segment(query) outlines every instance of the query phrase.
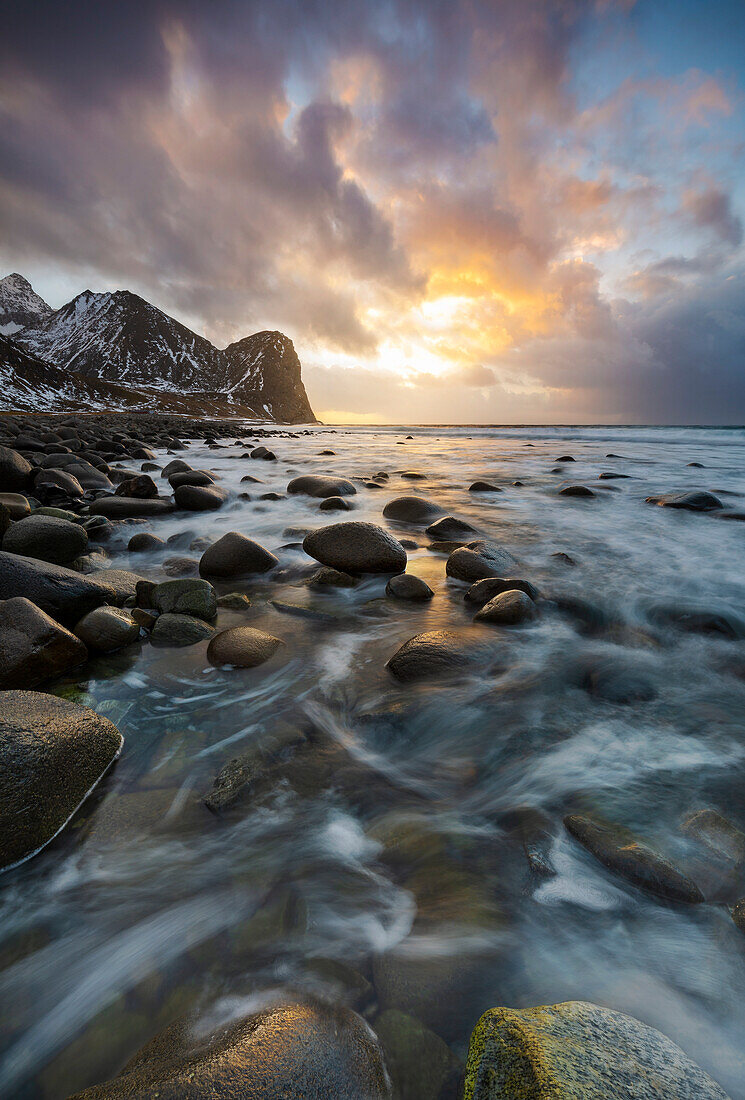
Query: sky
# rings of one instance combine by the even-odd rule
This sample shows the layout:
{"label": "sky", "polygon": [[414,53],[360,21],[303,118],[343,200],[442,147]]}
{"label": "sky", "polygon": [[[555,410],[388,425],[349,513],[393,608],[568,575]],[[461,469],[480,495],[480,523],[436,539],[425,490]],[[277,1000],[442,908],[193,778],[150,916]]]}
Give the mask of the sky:
{"label": "sky", "polygon": [[132,289],[221,346],[261,328],[281,329],[294,340],[313,409],[327,423],[745,423],[745,3],[741,0],[80,0],[5,0],[0,51],[0,273],[20,271],[55,308],[82,290]]}

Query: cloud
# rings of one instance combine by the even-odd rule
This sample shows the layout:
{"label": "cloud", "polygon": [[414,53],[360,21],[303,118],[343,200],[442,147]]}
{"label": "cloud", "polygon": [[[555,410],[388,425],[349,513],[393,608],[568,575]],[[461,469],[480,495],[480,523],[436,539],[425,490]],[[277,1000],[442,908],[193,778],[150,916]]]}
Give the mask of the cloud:
{"label": "cloud", "polygon": [[722,241],[736,247],[743,242],[743,228],[742,221],[733,210],[731,196],[716,185],[710,185],[701,191],[691,190],[683,195],[683,208],[697,227],[711,230]]}

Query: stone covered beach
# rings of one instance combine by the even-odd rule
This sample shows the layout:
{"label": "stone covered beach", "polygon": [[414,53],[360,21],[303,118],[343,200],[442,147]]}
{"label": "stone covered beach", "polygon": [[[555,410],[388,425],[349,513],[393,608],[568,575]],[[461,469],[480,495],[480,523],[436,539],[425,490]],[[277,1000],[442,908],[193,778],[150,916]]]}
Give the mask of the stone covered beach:
{"label": "stone covered beach", "polygon": [[739,1006],[745,970],[745,741],[745,583],[742,579],[743,441],[737,432],[666,429],[291,429],[157,414],[0,417],[0,980],[1,1094],[54,1100],[68,1096],[440,1098],[745,1098],[745,1023]]}

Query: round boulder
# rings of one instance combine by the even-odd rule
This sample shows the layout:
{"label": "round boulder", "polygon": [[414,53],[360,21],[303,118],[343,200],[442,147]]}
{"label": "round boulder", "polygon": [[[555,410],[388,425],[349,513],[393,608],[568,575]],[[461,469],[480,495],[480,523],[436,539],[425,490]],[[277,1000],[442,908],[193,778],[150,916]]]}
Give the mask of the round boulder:
{"label": "round boulder", "polygon": [[520,590],[508,590],[495,596],[476,613],[475,620],[503,625],[516,625],[536,618],[537,610],[533,601],[526,593]]}
{"label": "round boulder", "polygon": [[139,625],[126,610],[110,606],[101,606],[88,613],[76,625],[74,631],[90,650],[100,652],[112,652],[139,639]]}
{"label": "round boulder", "polygon": [[227,491],[214,485],[209,487],[189,485],[182,485],[174,490],[174,498],[177,506],[185,510],[196,511],[218,510],[227,499],[228,495]]}
{"label": "round boulder", "polygon": [[210,546],[200,558],[199,570],[202,575],[223,578],[229,578],[252,573],[265,573],[279,564],[277,558],[258,543],[237,532],[233,531],[227,533]]}
{"label": "round boulder", "polygon": [[495,577],[493,578],[485,578],[473,584],[466,592],[464,598],[465,602],[482,607],[491,601],[496,596],[504,592],[515,590],[525,592],[534,602],[539,596],[539,591],[535,585],[528,581],[520,579],[504,579]]}
{"label": "round boulder", "polygon": [[412,574],[402,573],[391,577],[386,586],[386,595],[401,599],[424,602],[433,598],[434,593],[424,580]]}
{"label": "round boulder", "polygon": [[28,487],[31,481],[32,467],[26,458],[16,451],[5,446],[0,446],[0,491],[7,492],[13,492],[22,491]]}
{"label": "round boulder", "polygon": [[186,614],[166,613],[158,616],[152,628],[151,637],[151,644],[162,647],[172,647],[177,648],[190,646],[209,638],[214,634],[214,628],[202,619]]}
{"label": "round boulder", "polygon": [[136,499],[154,499],[158,497],[158,490],[157,486],[151,477],[147,474],[141,474],[121,482],[117,487],[115,491],[115,495]]}
{"label": "round boulder", "polygon": [[62,626],[24,596],[0,601],[0,689],[15,688],[29,688],[61,674],[83,663],[87,657],[86,647],[79,638]]}
{"label": "round boulder", "polygon": [[17,865],[37,853],[59,833],[120,753],[123,739],[116,727],[107,719],[78,704],[46,694],[29,691],[0,692],[0,870]]}
{"label": "round boulder", "polygon": [[88,545],[88,535],[81,525],[63,519],[34,514],[12,524],[3,538],[2,547],[5,551],[57,564],[69,563],[85,553]]}
{"label": "round boulder", "polygon": [[421,497],[413,496],[401,496],[393,499],[386,504],[383,510],[383,517],[401,523],[408,523],[418,525],[425,525],[430,523],[438,517],[443,515],[443,509],[434,503]]}
{"label": "round boulder", "polygon": [[334,511],[338,510],[345,511],[349,511],[352,507],[347,500],[340,496],[332,496],[323,499],[319,507],[320,511]]}
{"label": "round boulder", "polygon": [[422,680],[436,680],[443,676],[457,674],[470,664],[473,654],[473,647],[462,634],[446,631],[431,631],[418,634],[403,644],[388,662],[386,666],[397,679],[403,682],[412,682]]}
{"label": "round boulder", "polygon": [[217,598],[214,588],[205,579],[180,579],[167,581],[157,585],[152,596],[153,606],[162,613],[171,613],[194,616],[205,621],[212,621],[217,615]]}
{"label": "round boulder", "polygon": [[446,564],[446,574],[455,579],[472,582],[489,577],[499,577],[510,571],[517,563],[514,557],[499,545],[482,540],[476,540],[454,550],[450,555]]}
{"label": "round boulder", "polygon": [[149,532],[139,532],[130,539],[127,546],[127,550],[132,553],[137,553],[151,551],[165,545],[165,541],[161,538]]}
{"label": "round boulder", "polygon": [[706,491],[693,491],[689,492],[664,494],[660,496],[646,498],[646,502],[669,508],[696,511],[709,511],[723,508],[721,500],[713,494]]}
{"label": "round boulder", "polygon": [[269,660],[284,643],[279,639],[260,630],[248,627],[233,627],[218,633],[209,644],[207,652],[207,660],[215,666],[230,665],[243,668],[251,668],[262,664]]}
{"label": "round boulder", "polygon": [[350,521],[323,527],[307,535],[303,541],[304,551],[322,564],[347,573],[400,573],[406,571],[407,553],[397,540],[382,528],[370,523],[359,521]]}
{"label": "round boulder", "polygon": [[79,1094],[76,1100],[121,1100],[158,1096],[163,1100],[231,1100],[277,1100],[281,1097],[321,1100],[390,1100],[391,1090],[380,1049],[368,1025],[349,1008],[316,1003],[275,1006],[245,1020],[233,1022],[208,1035],[197,1037],[193,1020],[182,1018],[144,1047],[123,1070],[120,1077]]}
{"label": "round boulder", "polygon": [[356,494],[356,489],[352,482],[345,479],[316,475],[303,475],[293,479],[288,483],[287,491],[292,494],[302,494],[320,498],[326,498],[338,496],[347,496]]}
{"label": "round boulder", "polygon": [[450,516],[446,516],[427,526],[426,533],[438,541],[450,541],[466,539],[477,533],[476,529],[469,523]]}

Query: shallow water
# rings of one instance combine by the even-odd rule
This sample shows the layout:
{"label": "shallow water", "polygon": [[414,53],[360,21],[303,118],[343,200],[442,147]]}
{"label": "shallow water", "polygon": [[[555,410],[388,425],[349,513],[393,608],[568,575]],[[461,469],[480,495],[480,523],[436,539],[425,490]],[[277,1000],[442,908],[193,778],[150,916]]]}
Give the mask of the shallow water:
{"label": "shallow water", "polygon": [[[107,547],[114,565],[162,580],[161,560],[188,548],[129,556],[125,541],[137,530],[210,536],[237,529],[277,552],[281,566],[272,575],[217,586],[251,595],[249,610],[220,612],[219,627],[244,623],[267,630],[287,643],[275,660],[256,670],[216,670],[206,664],[205,643],[186,649],[133,648],[90,666],[90,674],[52,687],[111,716],[126,737],[123,757],[70,827],[40,856],[0,879],[0,1023],[4,1032],[0,1094],[55,1099],[112,1076],[147,1039],[187,1009],[211,1021],[242,1014],[274,998],[314,992],[360,1005],[374,1024],[375,997],[361,976],[374,979],[383,1004],[404,1004],[464,1055],[471,1027],[485,1007],[587,999],[628,1012],[670,1035],[737,1100],[745,1100],[745,942],[722,903],[682,908],[647,897],[594,861],[562,828],[565,813],[592,810],[639,831],[723,903],[745,895],[745,883],[707,857],[679,829],[688,813],[711,805],[745,828],[745,642],[663,626],[650,612],[658,604],[692,603],[745,617],[745,527],[740,523],[647,505],[648,494],[702,487],[720,495],[728,508],[743,508],[745,430],[632,428],[352,429],[276,440],[277,463],[242,461],[243,447],[192,446],[183,458],[217,472],[235,493],[248,488],[254,500],[233,499],[217,513],[168,516],[148,526],[127,524]],[[313,568],[292,529],[352,518],[382,523],[382,507],[394,495],[423,494],[512,551],[545,598],[539,620],[518,630],[474,625],[462,584],[445,579],[445,554],[432,551],[421,528],[390,528],[418,542],[408,566],[434,588],[436,598],[422,606],[384,597],[385,579],[367,579],[353,590],[314,591],[303,584]],[[457,681],[402,687],[384,666],[401,643],[423,629],[467,629],[485,641],[482,664]],[[199,801],[222,765],[236,755],[259,747],[289,764],[224,819],[212,816]],[[321,513],[309,497],[259,502],[258,492],[282,491],[295,473],[324,472],[365,479],[381,470],[391,475],[384,489],[358,488],[351,514]],[[554,874],[533,874],[506,813],[527,804],[551,819],[544,854]],[[595,500],[560,498],[564,480],[594,486]],[[477,496],[466,490],[476,477],[495,481],[504,492]],[[551,601],[575,597],[594,605],[578,616]],[[272,599],[304,606],[315,618],[277,610]],[[600,670],[600,689],[587,690],[587,669]],[[626,480],[595,481],[602,470],[629,474]],[[566,453],[577,459],[553,474],[555,460]],[[292,748],[305,737],[300,769]],[[427,476],[415,482],[400,476],[412,469]],[[264,484],[239,485],[247,472]]]}

